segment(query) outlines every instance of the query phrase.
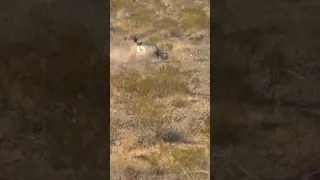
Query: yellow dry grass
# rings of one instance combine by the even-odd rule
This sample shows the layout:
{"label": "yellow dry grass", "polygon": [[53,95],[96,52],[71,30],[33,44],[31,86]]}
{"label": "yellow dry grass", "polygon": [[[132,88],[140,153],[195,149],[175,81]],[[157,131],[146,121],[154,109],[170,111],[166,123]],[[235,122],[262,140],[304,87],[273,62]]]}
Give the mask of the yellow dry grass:
{"label": "yellow dry grass", "polygon": [[[167,1],[162,4],[157,4],[157,2],[139,1],[135,4],[118,5],[122,2],[118,1],[114,3],[115,8],[112,12],[111,27],[117,29],[111,36],[111,52],[122,52],[111,58],[111,137],[114,143],[111,147],[111,165],[112,179],[118,179],[122,177],[128,178],[128,168],[133,172],[133,178],[142,179],[149,179],[155,177],[167,179],[209,179],[210,154],[209,117],[210,108],[209,103],[209,28],[209,23],[196,29],[197,24],[187,25],[186,15],[179,13],[184,9],[182,1]],[[166,63],[145,61],[134,64],[127,64],[127,69],[119,69],[119,61],[124,62],[124,56],[131,44],[123,40],[123,36],[133,35],[134,34],[141,36],[145,41],[155,43],[161,48],[163,43],[170,57]],[[192,36],[203,36],[200,42],[188,39]],[[196,12],[195,16],[210,19],[207,15]],[[197,59],[208,59],[203,62],[198,62]],[[195,4],[201,9],[202,5]],[[200,49],[203,53],[196,53]],[[208,94],[204,96],[198,94]]]}

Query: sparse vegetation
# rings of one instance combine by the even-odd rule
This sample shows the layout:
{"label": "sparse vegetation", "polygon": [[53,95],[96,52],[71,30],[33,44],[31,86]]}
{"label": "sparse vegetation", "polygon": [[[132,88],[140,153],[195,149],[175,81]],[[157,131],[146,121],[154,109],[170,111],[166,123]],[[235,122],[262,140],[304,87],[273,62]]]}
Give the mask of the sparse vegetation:
{"label": "sparse vegetation", "polygon": [[[182,71],[175,67],[170,65],[162,66],[158,68],[149,65],[148,68],[152,68],[152,74],[148,75],[142,74],[135,70],[131,70],[111,75],[111,82],[112,90],[111,95],[117,104],[121,104],[122,109],[127,115],[132,117],[132,120],[126,121],[128,127],[136,132],[130,135],[131,137],[136,136],[131,148],[146,148],[156,145],[160,143],[159,152],[151,154],[148,161],[151,167],[145,173],[152,173],[154,169],[160,170],[164,173],[184,173],[183,177],[189,177],[197,176],[192,172],[201,169],[202,173],[202,177],[208,178],[208,164],[202,164],[204,160],[208,161],[208,147],[198,148],[199,147],[188,146],[181,150],[177,150],[172,146],[168,150],[166,143],[188,143],[193,136],[191,133],[196,132],[200,135],[208,138],[209,131],[205,131],[205,125],[198,126],[196,131],[191,127],[194,122],[186,122],[191,125],[183,130],[175,126],[175,121],[181,121],[180,117],[176,117],[170,114],[170,106],[177,108],[181,108],[186,107],[186,100],[181,98],[191,94],[188,83],[193,82],[187,80],[192,78],[195,72],[189,71]],[[168,155],[164,156],[165,153],[171,153],[173,160],[166,163],[162,162]],[[187,162],[181,155],[181,153],[189,156],[189,158],[201,158],[199,159],[189,159]],[[117,127],[110,127],[113,129],[112,134],[116,135]],[[171,103],[166,99],[174,97]],[[111,125],[116,126],[118,125],[112,121]],[[170,171],[174,166],[177,171]],[[120,119],[115,119],[114,121],[120,121]]]}
{"label": "sparse vegetation", "polygon": [[124,8],[129,8],[131,4],[132,3],[128,0],[111,0],[110,3],[110,10],[114,12],[117,12]]}
{"label": "sparse vegetation", "polygon": [[121,74],[113,75],[111,81],[115,88],[122,90],[127,93],[131,93],[136,94],[143,97],[155,97],[162,98],[169,95],[176,94],[185,94],[189,92],[187,81],[192,78],[192,71],[182,71],[182,72],[178,69],[174,67],[169,65],[170,66],[163,66],[158,69],[160,70],[155,70],[156,72],[151,76],[144,77],[136,71],[129,71],[125,73]]}
{"label": "sparse vegetation", "polygon": [[180,23],[180,27],[185,30],[193,29],[197,29],[197,30],[201,29],[205,29],[210,27],[210,19],[206,14],[204,11],[199,8],[184,8],[181,10],[180,19],[181,19]]}
{"label": "sparse vegetation", "polygon": [[[163,43],[170,48],[169,59],[168,63],[156,63],[146,62],[128,65],[127,69],[119,71],[116,64],[117,58],[111,60],[111,76],[110,80],[111,86],[111,135],[114,143],[111,147],[111,159],[112,179],[119,179],[122,175],[121,168],[129,165],[138,171],[139,179],[161,178],[171,179],[175,177],[181,179],[209,179],[209,132],[207,124],[208,119],[201,119],[209,113],[209,100],[204,97],[195,95],[199,89],[208,94],[204,88],[209,88],[209,84],[204,84],[209,78],[209,61],[204,65],[191,59],[187,52],[196,47],[190,42],[185,41],[190,32],[197,24],[181,27],[182,21],[189,22],[185,18],[190,15],[180,14],[181,8],[181,3],[162,4],[158,2],[140,1],[125,11],[134,13],[129,19],[132,28],[139,24],[137,31],[132,33],[145,37],[146,41],[157,43],[160,49]],[[112,34],[111,45],[111,51],[120,47],[119,42],[120,31]],[[209,33],[209,20],[207,26],[202,26],[194,29],[192,33]],[[209,42],[203,42],[201,47],[206,54],[202,55],[203,58],[209,59]],[[129,29],[123,25],[119,21],[110,24],[121,29]],[[201,15],[196,15],[198,21]],[[182,40],[173,39],[177,37]]]}
{"label": "sparse vegetation", "polygon": [[152,21],[152,20],[154,17],[154,15],[151,10],[145,10],[137,12],[133,15],[131,20],[136,22],[138,26],[139,25],[149,25]]}
{"label": "sparse vegetation", "polygon": [[208,147],[189,147],[185,148],[181,147],[173,147],[169,145],[164,143],[159,143],[159,152],[153,154],[150,158],[150,164],[156,169],[162,169],[163,173],[173,174],[177,173],[177,174],[182,172],[183,175],[179,178],[192,179],[205,179],[209,178],[209,173],[207,168],[209,167],[208,151]]}
{"label": "sparse vegetation", "polygon": [[178,108],[183,107],[186,105],[186,101],[181,98],[177,98],[172,100],[172,104],[173,106]]}
{"label": "sparse vegetation", "polygon": [[[144,143],[149,142],[155,142],[166,139],[172,139],[167,135],[174,134],[169,132],[170,130],[170,121],[172,121],[171,117],[167,115],[168,107],[166,102],[160,100],[175,95],[189,95],[188,80],[192,74],[190,71],[185,71],[181,72],[176,68],[172,66],[161,66],[158,70],[154,69],[153,75],[144,77],[136,71],[130,71],[123,73],[116,74],[111,76],[111,84],[113,87],[113,91],[122,94],[122,97],[117,97],[117,102],[122,103],[125,111],[128,115],[134,116],[139,125],[143,130],[141,135],[140,142]],[[129,98],[135,99],[133,101],[127,100]]]}

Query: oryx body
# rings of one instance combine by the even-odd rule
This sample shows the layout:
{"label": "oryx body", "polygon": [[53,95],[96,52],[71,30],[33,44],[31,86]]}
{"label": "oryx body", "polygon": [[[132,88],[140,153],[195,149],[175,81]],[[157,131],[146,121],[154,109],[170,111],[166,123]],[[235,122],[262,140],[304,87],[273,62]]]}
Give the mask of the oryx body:
{"label": "oryx body", "polygon": [[129,55],[129,60],[143,60],[147,59],[152,60],[167,60],[168,58],[168,54],[161,51],[155,44],[144,42],[138,42],[137,38],[135,36],[133,39],[135,43],[135,46],[131,48]]}

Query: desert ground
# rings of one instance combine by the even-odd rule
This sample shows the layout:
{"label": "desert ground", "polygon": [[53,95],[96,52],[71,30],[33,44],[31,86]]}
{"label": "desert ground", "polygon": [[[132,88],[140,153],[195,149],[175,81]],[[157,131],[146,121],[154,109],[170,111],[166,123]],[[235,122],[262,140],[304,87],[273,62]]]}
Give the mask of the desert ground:
{"label": "desert ground", "polygon": [[[205,0],[193,1],[154,1],[140,0],[135,2],[112,0],[110,4],[110,84],[111,142],[110,167],[112,180],[127,179],[209,179],[210,171],[210,126],[210,28],[210,14],[209,1]],[[128,50],[135,44],[127,38],[135,34],[143,41],[157,44],[158,47],[169,54],[169,59],[165,61],[154,61],[150,59],[128,61]]]}
{"label": "desert ground", "polygon": [[319,17],[320,3],[316,1],[309,1],[303,0],[295,1],[250,0],[245,2],[230,0],[219,0],[212,9],[213,51],[211,75],[213,104],[213,127],[211,136],[212,140],[212,165],[214,170],[212,174],[217,180],[228,179],[247,180],[251,179],[260,180],[314,180],[319,179],[320,157],[320,146],[319,139],[320,132],[319,115],[320,111],[319,106],[320,95],[319,90],[319,27]]}

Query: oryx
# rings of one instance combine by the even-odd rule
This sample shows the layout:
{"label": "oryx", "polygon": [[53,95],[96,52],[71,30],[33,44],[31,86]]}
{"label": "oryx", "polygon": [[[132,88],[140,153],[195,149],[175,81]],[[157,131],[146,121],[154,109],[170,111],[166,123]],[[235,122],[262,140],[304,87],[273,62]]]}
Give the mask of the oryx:
{"label": "oryx", "polygon": [[135,36],[134,35],[133,40],[135,44],[131,49],[129,53],[129,60],[142,60],[146,59],[153,60],[167,60],[168,58],[168,53],[166,53],[160,50],[157,45],[151,43],[143,42],[138,42],[138,38]]}

